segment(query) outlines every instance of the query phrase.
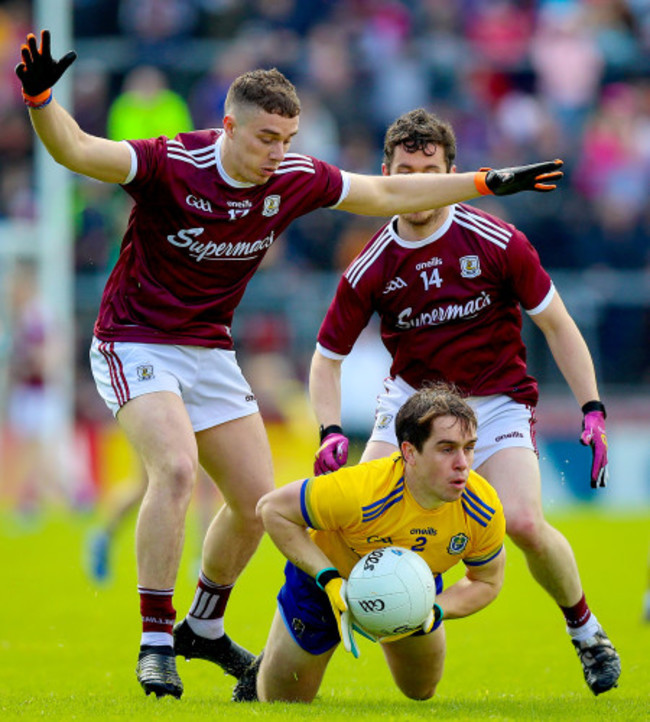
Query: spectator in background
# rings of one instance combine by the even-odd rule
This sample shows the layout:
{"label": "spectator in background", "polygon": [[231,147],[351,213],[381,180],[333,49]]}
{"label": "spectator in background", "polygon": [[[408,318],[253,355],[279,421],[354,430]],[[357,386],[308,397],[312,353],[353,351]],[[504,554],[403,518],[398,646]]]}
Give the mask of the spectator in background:
{"label": "spectator in background", "polygon": [[113,140],[123,140],[129,138],[145,138],[163,136],[173,137],[178,133],[193,130],[192,120],[187,103],[182,97],[169,88],[166,76],[161,69],[151,66],[138,66],[127,75],[124,82],[123,91],[111,104],[108,115],[107,128],[108,137]]}
{"label": "spectator in background", "polygon": [[21,261],[13,268],[7,305],[10,310],[10,327],[12,341],[9,353],[9,384],[7,414],[9,441],[7,453],[2,455],[1,477],[5,486],[4,494],[16,503],[17,509],[26,516],[31,517],[39,513],[49,504],[61,504],[67,501],[68,491],[65,483],[69,481],[65,460],[60,457],[59,432],[64,416],[64,399],[57,383],[56,372],[60,359],[53,341],[57,336],[51,332],[51,323],[39,292],[35,265]]}
{"label": "spectator in background", "polygon": [[167,64],[171,59],[170,51],[183,39],[190,37],[195,30],[199,19],[198,0],[120,0],[118,15],[119,26],[125,34],[135,39],[134,48],[137,55],[137,64]]}
{"label": "spectator in background", "polygon": [[530,57],[537,81],[537,93],[543,102],[548,105],[550,112],[558,119],[569,149],[579,136],[584,123],[596,100],[599,86],[604,70],[603,57],[587,24],[583,7],[575,3],[551,3],[540,15],[530,48]]}

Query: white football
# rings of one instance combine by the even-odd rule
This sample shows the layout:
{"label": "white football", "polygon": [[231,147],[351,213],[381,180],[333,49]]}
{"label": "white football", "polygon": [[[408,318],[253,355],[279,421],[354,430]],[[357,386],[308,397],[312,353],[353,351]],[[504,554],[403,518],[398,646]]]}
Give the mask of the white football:
{"label": "white football", "polygon": [[424,622],[431,611],[435,600],[435,581],[429,566],[416,552],[400,547],[387,547],[372,551],[360,559],[350,573],[347,584],[347,599],[353,618],[360,627],[376,636],[389,636],[417,629]]}

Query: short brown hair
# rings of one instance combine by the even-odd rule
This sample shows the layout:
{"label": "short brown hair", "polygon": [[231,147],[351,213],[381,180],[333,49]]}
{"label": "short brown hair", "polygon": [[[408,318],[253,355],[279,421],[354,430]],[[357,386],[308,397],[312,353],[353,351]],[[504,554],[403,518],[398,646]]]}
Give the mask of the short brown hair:
{"label": "short brown hair", "polygon": [[426,385],[411,396],[400,409],[396,417],[395,428],[398,443],[401,447],[402,441],[408,441],[415,447],[417,451],[421,452],[424,444],[431,435],[433,424],[436,419],[445,416],[450,416],[456,419],[464,432],[474,433],[477,428],[477,419],[473,410],[460,394],[457,388],[452,384],[444,382],[437,382]]}
{"label": "short brown hair", "polygon": [[233,112],[235,106],[254,106],[269,113],[291,118],[298,116],[300,112],[300,102],[294,85],[276,68],[269,69],[258,69],[242,74],[234,80],[228,91],[225,102],[226,113]]}
{"label": "short brown hair", "polygon": [[391,125],[386,132],[384,146],[384,163],[390,169],[396,147],[402,145],[408,153],[413,153],[420,150],[429,155],[428,146],[432,145],[441,146],[444,152],[447,170],[450,171],[456,157],[456,140],[454,132],[450,124],[422,108],[418,108],[402,115],[395,121]]}

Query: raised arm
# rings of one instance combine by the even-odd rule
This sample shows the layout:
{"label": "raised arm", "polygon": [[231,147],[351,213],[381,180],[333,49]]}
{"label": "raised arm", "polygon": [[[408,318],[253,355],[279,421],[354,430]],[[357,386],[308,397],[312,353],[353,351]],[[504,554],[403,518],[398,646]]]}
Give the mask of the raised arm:
{"label": "raised arm", "polygon": [[432,209],[471,199],[483,195],[508,195],[527,190],[546,192],[554,190],[563,173],[559,170],[564,162],[557,160],[499,170],[483,169],[475,173],[431,174],[401,174],[385,176],[371,176],[350,174],[350,189],[346,198],[336,208],[363,215],[384,216]]}
{"label": "raised arm", "polygon": [[112,141],[85,133],[71,116],[52,96],[52,87],[76,58],[76,53],[70,52],[56,62],[51,56],[49,31],[43,30],[40,48],[33,34],[28,35],[26,44],[21,47],[22,62],[16,66],[16,72],[23,86],[23,94],[34,129],[53,159],[60,164],[75,172],[106,182],[120,183],[127,179],[131,165],[131,152],[125,143]]}

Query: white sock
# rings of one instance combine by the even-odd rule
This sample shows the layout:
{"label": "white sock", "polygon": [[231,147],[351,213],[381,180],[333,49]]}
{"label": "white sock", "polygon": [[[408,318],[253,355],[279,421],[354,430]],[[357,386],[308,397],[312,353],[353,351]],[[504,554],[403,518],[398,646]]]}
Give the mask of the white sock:
{"label": "white sock", "polygon": [[224,634],[224,622],[223,617],[215,619],[198,619],[189,615],[187,615],[186,620],[192,631],[199,636],[213,640],[222,637]]}
{"label": "white sock", "polygon": [[173,635],[161,632],[143,632],[141,638],[141,645],[154,646],[169,646],[173,647]]}
{"label": "white sock", "polygon": [[577,641],[583,641],[594,636],[596,632],[600,630],[600,625],[595,615],[592,613],[584,624],[577,628],[566,628],[571,638]]}

